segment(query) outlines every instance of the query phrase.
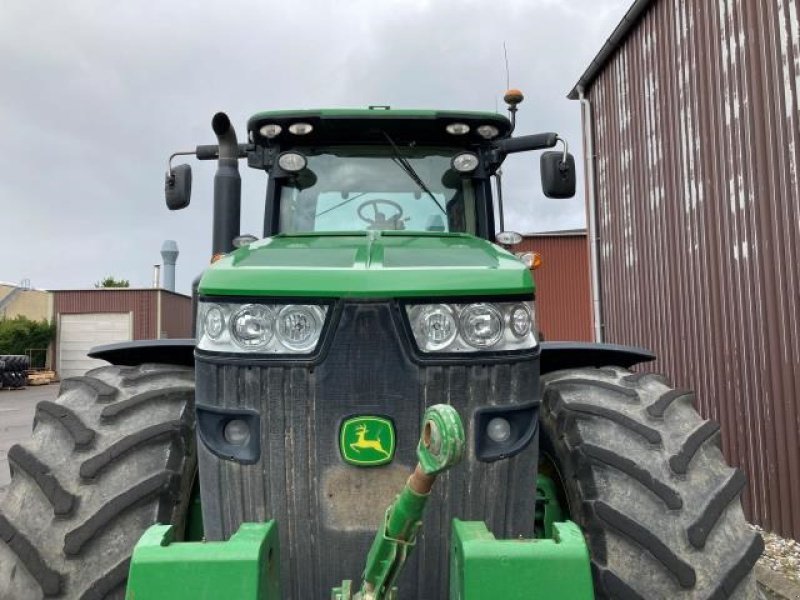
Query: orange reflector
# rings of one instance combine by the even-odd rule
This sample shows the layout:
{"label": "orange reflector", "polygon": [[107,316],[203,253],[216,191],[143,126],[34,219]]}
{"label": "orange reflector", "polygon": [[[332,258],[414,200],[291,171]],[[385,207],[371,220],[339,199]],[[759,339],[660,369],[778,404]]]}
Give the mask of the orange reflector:
{"label": "orange reflector", "polygon": [[535,252],[534,251],[533,256],[532,269],[537,269],[543,265],[543,261],[542,257],[539,253]]}
{"label": "orange reflector", "polygon": [[223,258],[226,255],[222,253],[217,253],[212,256],[210,262],[212,264]]}

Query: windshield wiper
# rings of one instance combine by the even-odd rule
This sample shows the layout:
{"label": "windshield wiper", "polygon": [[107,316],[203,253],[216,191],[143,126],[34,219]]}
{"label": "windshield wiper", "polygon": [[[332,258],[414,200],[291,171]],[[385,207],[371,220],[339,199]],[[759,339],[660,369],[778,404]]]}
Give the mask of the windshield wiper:
{"label": "windshield wiper", "polygon": [[396,164],[410,177],[425,194],[427,194],[444,215],[447,216],[447,211],[443,208],[427,186],[422,180],[408,160],[402,157],[397,146],[387,132],[382,132],[388,141],[392,149],[394,156],[392,160]]}
{"label": "windshield wiper", "polygon": [[357,199],[358,198],[363,196],[371,192],[364,192],[356,194],[352,197],[347,199],[342,202],[331,207],[327,209],[315,214],[315,218],[321,216],[349,203]]}

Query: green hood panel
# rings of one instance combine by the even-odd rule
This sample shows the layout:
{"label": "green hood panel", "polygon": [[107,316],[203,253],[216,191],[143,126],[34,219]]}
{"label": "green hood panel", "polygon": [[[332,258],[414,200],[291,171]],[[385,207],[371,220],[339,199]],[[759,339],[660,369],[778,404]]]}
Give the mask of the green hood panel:
{"label": "green hood panel", "polygon": [[383,232],[354,232],[330,234],[283,234],[257,241],[226,256],[208,269],[200,281],[200,293],[210,295],[294,296],[375,298],[382,297],[467,296],[509,294],[532,294],[534,289],[530,271],[512,254],[486,241],[467,234]]}

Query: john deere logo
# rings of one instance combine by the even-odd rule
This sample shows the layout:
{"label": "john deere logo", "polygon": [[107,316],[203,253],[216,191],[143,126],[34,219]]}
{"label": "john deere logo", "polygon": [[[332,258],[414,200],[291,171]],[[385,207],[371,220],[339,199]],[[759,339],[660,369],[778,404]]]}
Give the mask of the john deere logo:
{"label": "john deere logo", "polygon": [[382,417],[372,416],[360,416],[347,419],[342,424],[340,432],[340,451],[343,458],[346,462],[357,466],[377,466],[392,462],[396,444],[394,426],[390,420]]}

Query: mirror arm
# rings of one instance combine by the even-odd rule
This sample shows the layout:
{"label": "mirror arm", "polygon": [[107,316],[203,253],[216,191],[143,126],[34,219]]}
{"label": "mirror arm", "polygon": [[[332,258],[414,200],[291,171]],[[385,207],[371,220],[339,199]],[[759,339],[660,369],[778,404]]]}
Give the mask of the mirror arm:
{"label": "mirror arm", "polygon": [[495,149],[503,156],[512,153],[550,148],[556,145],[560,137],[555,133],[549,132],[537,134],[521,136],[500,140],[494,144]]}
{"label": "mirror arm", "polygon": [[171,154],[168,159],[167,171],[167,175],[169,178],[173,178],[172,161],[175,157],[180,156],[195,155],[195,151],[178,151]]}
{"label": "mirror arm", "polygon": [[[218,145],[214,144],[210,145],[198,145],[194,151],[179,151],[175,152],[169,156],[168,163],[167,174],[172,177],[172,160],[178,156],[194,156],[199,160],[217,160],[219,149]],[[238,158],[246,158],[248,153],[255,150],[255,144],[238,144]]]}
{"label": "mirror arm", "polygon": [[562,172],[568,170],[568,164],[567,160],[568,154],[568,143],[566,139],[559,137],[561,136],[556,136],[556,141],[563,143],[564,149],[562,160],[559,166],[559,170]]}

